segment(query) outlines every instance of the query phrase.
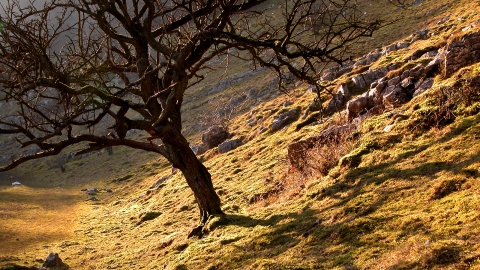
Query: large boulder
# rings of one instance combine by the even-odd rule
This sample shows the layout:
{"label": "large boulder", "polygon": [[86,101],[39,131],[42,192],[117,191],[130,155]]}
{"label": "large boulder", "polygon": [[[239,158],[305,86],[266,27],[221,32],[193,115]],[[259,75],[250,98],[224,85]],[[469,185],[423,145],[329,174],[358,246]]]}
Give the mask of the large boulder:
{"label": "large boulder", "polygon": [[367,95],[362,95],[356,97],[348,102],[346,106],[347,108],[347,118],[349,121],[356,117],[367,110],[368,102],[368,100]]}
{"label": "large boulder", "polygon": [[274,117],[274,119],[271,125],[271,129],[274,131],[280,130],[281,129],[285,126],[293,122],[298,118],[299,114],[299,110],[300,109],[297,108],[290,110],[280,114]]}
{"label": "large boulder", "polygon": [[221,143],[225,141],[230,135],[227,130],[223,127],[221,126],[213,126],[208,128],[206,132],[202,135],[202,141],[205,146],[209,149],[213,148],[217,146]]}

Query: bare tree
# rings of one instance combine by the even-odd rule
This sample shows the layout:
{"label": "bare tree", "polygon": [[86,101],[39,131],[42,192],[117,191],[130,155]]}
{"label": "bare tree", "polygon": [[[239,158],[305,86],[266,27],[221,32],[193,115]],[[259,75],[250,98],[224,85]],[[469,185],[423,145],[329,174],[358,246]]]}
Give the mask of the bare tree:
{"label": "bare tree", "polygon": [[[182,133],[181,108],[185,92],[193,85],[201,82],[214,57],[234,57],[271,68],[279,74],[281,86],[291,76],[317,86],[318,91],[323,90],[316,82],[320,72],[329,63],[343,63],[352,45],[361,38],[370,36],[380,25],[379,20],[367,21],[357,15],[356,1],[344,0],[287,0],[278,8],[278,1],[250,0],[50,0],[41,7],[30,5],[20,5],[20,0],[9,0],[1,3],[0,68],[1,102],[15,102],[18,109],[13,113],[2,113],[0,120],[0,134],[18,134],[19,147],[37,146],[42,150],[37,153],[18,157],[0,170],[9,170],[29,160],[56,155],[69,146],[85,143],[87,147],[81,153],[116,146],[125,146],[157,153],[165,157],[183,173],[198,203],[201,223],[205,223],[211,215],[222,215],[220,200],[215,191],[208,170],[196,157]],[[133,129],[144,130],[163,144],[156,144],[151,140],[134,140],[126,137],[127,131]],[[112,122],[111,131],[108,135],[98,131],[99,123]],[[271,13],[272,1],[282,13]]]}

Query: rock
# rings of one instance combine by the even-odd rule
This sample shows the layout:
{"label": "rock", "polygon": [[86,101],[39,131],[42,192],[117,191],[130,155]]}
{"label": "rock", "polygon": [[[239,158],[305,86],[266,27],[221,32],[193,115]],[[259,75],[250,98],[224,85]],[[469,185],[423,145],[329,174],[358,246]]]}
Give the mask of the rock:
{"label": "rock", "polygon": [[285,108],[293,104],[293,102],[288,100],[283,103],[283,108]]}
{"label": "rock", "polygon": [[400,106],[406,103],[411,100],[412,96],[408,93],[408,91],[404,89],[400,86],[399,85],[395,86],[395,85],[387,88],[383,97],[383,103],[385,107],[390,108],[395,108]]}
{"label": "rock", "polygon": [[298,169],[302,169],[305,163],[306,164],[305,160],[307,157],[307,151],[319,145],[331,142],[337,141],[343,138],[345,134],[352,132],[357,126],[353,124],[348,124],[346,125],[338,126],[334,126],[327,129],[323,131],[317,136],[310,137],[306,139],[293,143],[288,146],[288,152],[287,157],[294,168]]}
{"label": "rock", "polygon": [[206,132],[202,135],[202,141],[205,146],[209,149],[213,148],[217,146],[228,138],[230,134],[228,133],[226,129],[220,126],[213,126],[208,128]]}
{"label": "rock", "polygon": [[354,77],[352,77],[353,84],[354,83],[357,88],[364,88],[367,84],[363,78],[363,76],[362,75],[358,75]]}
{"label": "rock", "polygon": [[446,46],[445,53],[445,65],[443,71],[445,77],[450,77],[454,73],[464,67],[471,65],[480,61],[480,31],[477,31],[470,34],[465,35],[462,39],[451,43]]}
{"label": "rock", "polygon": [[98,199],[94,196],[91,197],[85,201],[98,201]]}
{"label": "rock", "polygon": [[98,192],[97,188],[91,188],[86,190],[87,195],[96,195],[97,191]]}
{"label": "rock", "polygon": [[382,55],[387,55],[391,52],[393,52],[397,50],[397,44],[393,44],[391,45],[390,45],[384,48],[383,52],[382,50]]}
{"label": "rock", "polygon": [[340,110],[346,103],[350,95],[347,85],[343,84],[337,89],[337,93],[333,95],[332,99],[330,101],[326,107],[324,111],[325,116],[326,115],[330,115]]}
{"label": "rock", "polygon": [[410,46],[410,43],[406,42],[398,42],[396,45],[396,49],[398,50],[402,49],[407,48]]}
{"label": "rock", "polygon": [[401,78],[402,77],[399,76],[395,77],[389,80],[387,85],[389,86],[393,86],[399,84],[401,82]]}
{"label": "rock", "polygon": [[274,119],[271,125],[271,129],[274,131],[280,130],[280,129],[296,120],[298,118],[299,114],[299,109],[295,108],[295,109],[290,110],[274,117]]}
{"label": "rock", "polygon": [[260,126],[258,130],[259,132],[259,134],[261,134],[267,131],[268,129],[264,126]]}
{"label": "rock", "polygon": [[204,144],[203,143],[201,144],[194,145],[190,147],[194,153],[194,154],[198,156],[199,155],[201,155],[205,153],[208,149],[208,147]]}
{"label": "rock", "polygon": [[375,52],[372,52],[368,54],[367,53],[366,60],[366,65],[368,65],[378,60],[382,55],[382,53],[377,51],[373,51]]}
{"label": "rock", "polygon": [[168,175],[166,176],[165,176],[157,180],[150,188],[151,189],[157,189],[159,186],[172,177],[172,175]]}
{"label": "rock", "polygon": [[[417,78],[417,79],[422,76],[425,72],[425,67],[424,69],[423,65],[420,64],[411,69],[406,72],[406,77],[410,77]],[[401,78],[404,79],[406,78]]]}
{"label": "rock", "polygon": [[43,264],[42,267],[60,267],[65,266],[65,265],[59,256],[58,253],[50,253]]}
{"label": "rock", "polygon": [[415,86],[414,79],[413,77],[408,77],[401,81],[400,85],[403,89],[408,91],[412,97],[415,90]]}
{"label": "rock", "polygon": [[424,72],[427,76],[431,73],[435,72],[439,68],[440,64],[444,61],[443,54],[437,54],[437,56],[425,66],[424,71]]}
{"label": "rock", "polygon": [[380,69],[372,70],[368,71],[362,74],[356,76],[352,78],[352,80],[357,88],[363,88],[370,84],[376,80],[383,77],[388,73],[389,69],[387,68],[378,68]]}
{"label": "rock", "polygon": [[307,107],[307,108],[305,112],[302,117],[302,119],[306,119],[309,113],[310,113],[314,111],[318,111],[322,109],[321,103],[315,100]]}
{"label": "rock", "polygon": [[450,19],[450,15],[447,16],[443,18],[436,23],[440,24],[443,24],[449,20]]}
{"label": "rock", "polygon": [[232,110],[233,110],[239,106],[244,102],[247,100],[247,95],[242,95],[240,96],[235,98],[230,101],[230,104],[229,104],[227,109],[231,111]]}
{"label": "rock", "polygon": [[247,123],[248,126],[252,127],[256,125],[257,123],[257,119],[253,118],[250,118]]}
{"label": "rock", "polygon": [[218,146],[218,152],[221,153],[225,153],[236,148],[241,145],[241,140],[239,139],[235,139],[231,140],[228,140],[224,142],[219,145]]}
{"label": "rock", "polygon": [[389,124],[391,125],[387,125],[383,130],[386,134],[387,133],[391,131],[395,125],[393,124]]}
{"label": "rock", "polygon": [[20,182],[16,181],[12,183],[12,186],[21,186],[22,184]]}
{"label": "rock", "polygon": [[415,97],[423,93],[427,90],[430,89],[433,84],[433,78],[426,78],[426,79],[420,82],[419,81],[415,87],[415,91],[413,95],[413,97]]}
{"label": "rock", "polygon": [[366,95],[361,95],[349,101],[346,106],[347,108],[347,118],[349,121],[356,117],[364,111],[366,111],[368,103],[368,99]]}
{"label": "rock", "polygon": [[438,52],[439,51],[435,49],[435,50],[430,51],[425,53],[420,56],[420,58],[433,58],[437,56]]}

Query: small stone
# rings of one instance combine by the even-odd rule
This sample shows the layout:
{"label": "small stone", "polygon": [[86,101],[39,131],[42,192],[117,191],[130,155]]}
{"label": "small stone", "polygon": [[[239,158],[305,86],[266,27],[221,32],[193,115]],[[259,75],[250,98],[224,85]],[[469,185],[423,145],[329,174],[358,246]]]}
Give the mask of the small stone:
{"label": "small stone", "polygon": [[283,103],[283,108],[285,108],[293,104],[293,102],[288,100]]}
{"label": "small stone", "polygon": [[50,253],[43,264],[42,267],[60,267],[65,265],[62,261],[58,254],[59,253]]}
{"label": "small stone", "polygon": [[390,132],[393,128],[394,126],[394,124],[389,124],[391,125],[387,125],[384,129],[383,131],[386,133]]}
{"label": "small stone", "polygon": [[12,183],[12,186],[21,186],[22,184],[20,182],[16,181]]}

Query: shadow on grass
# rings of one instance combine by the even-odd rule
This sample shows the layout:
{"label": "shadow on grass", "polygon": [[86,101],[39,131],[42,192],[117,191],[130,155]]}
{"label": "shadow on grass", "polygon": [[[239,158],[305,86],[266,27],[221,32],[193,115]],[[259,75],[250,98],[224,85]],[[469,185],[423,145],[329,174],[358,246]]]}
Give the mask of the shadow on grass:
{"label": "shadow on grass", "polygon": [[[460,173],[462,169],[480,161],[480,156],[472,154],[461,161],[449,160],[444,162],[440,157],[425,163],[420,164],[414,168],[400,168],[398,164],[425,152],[432,152],[440,144],[447,144],[471,127],[479,124],[480,116],[471,121],[460,123],[449,132],[431,143],[414,146],[391,161],[377,165],[361,168],[352,168],[346,175],[333,185],[324,189],[316,196],[316,200],[335,200],[327,207],[312,210],[313,201],[301,211],[271,216],[265,219],[260,219],[239,215],[226,215],[231,222],[225,226],[238,226],[251,229],[252,235],[248,236],[249,242],[242,241],[241,236],[221,244],[233,246],[235,251],[225,255],[215,266],[220,269],[249,265],[256,269],[316,269],[333,268],[356,269],[359,255],[364,256],[362,260],[372,261],[399,247],[395,242],[400,242],[411,236],[419,234],[429,237],[442,237],[433,230],[429,230],[429,222],[421,219],[418,220],[395,212],[378,212],[379,209],[392,203],[396,203],[404,190],[414,189],[428,181],[434,180],[441,171]],[[431,267],[437,265],[443,266],[462,260],[455,258],[445,262],[437,259],[433,248],[430,253],[426,252],[413,262],[403,257],[392,268],[404,269],[401,265],[411,268]],[[391,178],[400,178],[404,180],[403,185],[396,187],[388,182]],[[254,235],[259,231],[254,228],[258,226],[265,227],[260,234]],[[419,177],[423,179],[421,183],[413,181]],[[337,216],[331,214],[333,210],[338,211]]]}

